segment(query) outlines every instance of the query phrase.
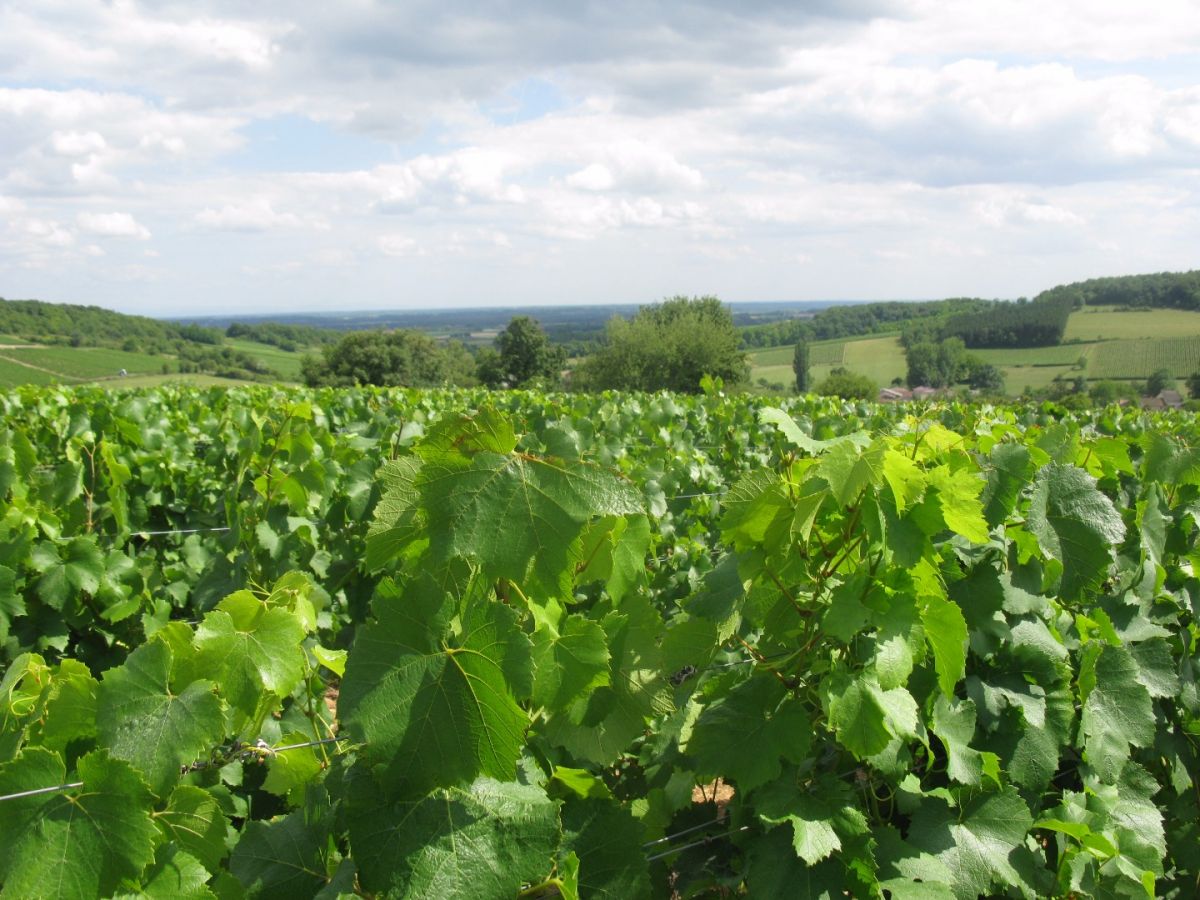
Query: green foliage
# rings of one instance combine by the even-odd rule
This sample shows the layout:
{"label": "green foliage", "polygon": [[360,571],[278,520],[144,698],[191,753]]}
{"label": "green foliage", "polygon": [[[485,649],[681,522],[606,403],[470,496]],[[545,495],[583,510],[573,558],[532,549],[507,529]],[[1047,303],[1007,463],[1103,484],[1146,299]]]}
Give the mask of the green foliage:
{"label": "green foliage", "polygon": [[[918,410],[808,396],[775,408],[712,388],[703,396],[567,396],[516,392],[250,391],[113,395],[25,390],[0,399],[0,611],[7,665],[0,686],[0,884],[6,896],[698,896],[718,894],[893,897],[1190,896],[1200,867],[1194,773],[1200,770],[1195,611],[1200,432],[1191,417],[1117,409],[1073,415],[1056,406],[1004,408],[940,403]],[[227,531],[136,537],[207,501]]]}
{"label": "green foliage", "polygon": [[1151,374],[1146,383],[1145,389],[1145,393],[1150,396],[1156,396],[1165,389],[1174,388],[1175,383],[1168,369],[1157,369]]}
{"label": "green foliage", "polygon": [[706,375],[732,386],[744,381],[748,374],[744,355],[738,348],[738,335],[729,310],[715,297],[675,297],[658,304],[642,307],[632,321],[614,317],[608,325],[605,344],[582,365],[578,375],[579,384],[591,389],[658,390],[664,389],[687,393],[699,393],[701,380]]}
{"label": "green foliage", "polygon": [[524,387],[535,381],[551,384],[558,382],[566,357],[561,347],[551,345],[545,333],[536,320],[528,316],[515,316],[496,338],[496,353],[480,356],[478,373],[479,381],[490,387]]}
{"label": "green foliage", "polygon": [[366,385],[397,386],[427,386],[446,383],[455,367],[447,352],[432,339],[416,331],[397,330],[353,332],[345,335],[335,344],[323,347],[321,357],[306,357],[302,365],[303,380],[310,386],[343,386]]}
{"label": "green foliage", "polygon": [[798,393],[805,393],[809,390],[810,382],[810,355],[808,342],[802,340],[797,342],[794,349],[792,362],[796,389]]}
{"label": "green foliage", "polygon": [[815,386],[815,392],[820,395],[838,397],[845,399],[872,399],[877,395],[878,387],[869,377],[839,367],[832,370],[828,376]]}

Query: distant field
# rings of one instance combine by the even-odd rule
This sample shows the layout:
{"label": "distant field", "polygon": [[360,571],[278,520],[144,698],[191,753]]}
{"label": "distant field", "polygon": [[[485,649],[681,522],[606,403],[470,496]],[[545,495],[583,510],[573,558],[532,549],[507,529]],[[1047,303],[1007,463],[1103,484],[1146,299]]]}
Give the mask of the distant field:
{"label": "distant field", "polygon": [[889,385],[895,377],[904,378],[907,370],[907,365],[903,349],[899,337],[894,335],[886,337],[880,337],[863,340],[847,342],[845,346],[842,365],[850,371],[866,375],[881,386]]}
{"label": "distant field", "polygon": [[[815,342],[809,345],[810,357],[810,366],[823,365],[836,366],[842,363],[844,349],[846,342],[842,340]],[[749,353],[752,368],[786,366],[791,369],[794,352],[794,344],[783,347],[773,347]]]}
{"label": "distant field", "polygon": [[1169,339],[1108,341],[1094,345],[1091,349],[1086,374],[1089,379],[1106,378],[1146,378],[1158,369],[1167,369],[1175,378],[1184,378],[1193,373],[1200,371],[1200,336],[1194,337],[1178,337]]}
{"label": "distant field", "polygon": [[[1158,369],[1167,369],[1178,379],[1200,370],[1200,312],[1165,309],[1127,311],[1106,307],[1096,307],[1071,313],[1064,339],[1079,342],[1044,348],[980,349],[969,351],[1002,370],[1007,394],[1018,395],[1027,387],[1040,388],[1048,386],[1056,377],[1069,378],[1080,375],[1090,379],[1144,379]],[[882,386],[906,375],[906,360],[897,335],[821,342],[810,345],[810,374],[814,382],[823,379],[835,364],[868,376]],[[791,366],[793,346],[763,349],[749,354],[753,378],[791,386],[794,378]],[[1075,368],[1082,356],[1087,361],[1084,369]]]}
{"label": "distant field", "polygon": [[46,385],[62,380],[48,373],[22,366],[0,356],[0,387],[5,388],[18,386],[23,384]]}
{"label": "distant field", "polygon": [[151,375],[131,376],[99,382],[99,386],[111,389],[154,387],[166,384],[184,384],[192,386],[237,386],[257,383],[243,380],[224,378],[202,374],[176,374],[165,375]]}
{"label": "distant field", "polygon": [[1085,355],[1090,345],[1068,345],[1062,346],[1031,348],[975,349],[968,351],[989,363],[1001,366],[1068,366],[1076,364],[1079,358]]}
{"label": "distant field", "polygon": [[1092,307],[1076,311],[1070,315],[1064,337],[1068,341],[1089,341],[1149,338],[1176,338],[1191,335],[1200,335],[1200,312],[1169,309],[1137,310],[1124,311],[1108,307]]}
{"label": "distant field", "polygon": [[229,347],[243,352],[269,367],[282,377],[289,380],[299,380],[301,360],[305,352],[318,352],[307,347],[293,353],[273,346],[251,341],[227,338],[225,342]]}
{"label": "distant field", "polygon": [[77,348],[56,346],[24,349],[13,349],[2,351],[8,358],[25,362],[59,374],[64,379],[91,379],[118,375],[122,368],[133,374],[160,373],[166,358],[103,348]]}

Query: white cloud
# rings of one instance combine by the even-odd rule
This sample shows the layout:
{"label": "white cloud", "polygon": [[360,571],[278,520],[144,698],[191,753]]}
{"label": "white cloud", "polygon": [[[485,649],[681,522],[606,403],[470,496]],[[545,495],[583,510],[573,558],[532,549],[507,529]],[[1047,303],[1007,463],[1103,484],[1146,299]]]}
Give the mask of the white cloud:
{"label": "white cloud", "polygon": [[207,207],[195,215],[195,221],[202,226],[218,231],[247,232],[261,232],[298,229],[323,229],[329,226],[317,216],[304,216],[289,212],[277,212],[268,198],[256,197],[245,201],[227,204],[219,208]]}
{"label": "white cloud", "polygon": [[[420,275],[424,303],[650,299],[667,292],[722,290],[734,298],[1013,295],[1093,273],[1187,267],[1200,215],[1200,95],[1193,68],[1200,27],[1193,0],[1163,0],[1152,12],[1114,0],[980,0],[976,3],[911,0],[723,5],[711,0],[603,7],[534,1],[510,6],[502,18],[483,2],[249,6],[221,0],[185,4],[13,0],[0,7],[0,166],[0,279],[16,278],[25,295],[46,296],[35,277],[53,271],[60,299],[108,295],[126,305],[132,277],[143,307],[217,295],[234,311],[256,302],[322,307],[352,291],[364,306],[394,304],[395,258]],[[270,296],[271,277],[243,288],[249,274],[288,276],[288,290]],[[152,234],[156,254],[152,270],[140,244]]]}
{"label": "white cloud", "polygon": [[381,252],[387,256],[396,257],[410,256],[419,252],[418,244],[414,239],[406,235],[398,234],[383,234],[378,239],[377,244]]}
{"label": "white cloud", "polygon": [[135,220],[131,214],[122,212],[96,213],[83,212],[77,215],[76,221],[81,230],[90,234],[105,237],[122,237],[148,240],[152,235],[147,228]]}

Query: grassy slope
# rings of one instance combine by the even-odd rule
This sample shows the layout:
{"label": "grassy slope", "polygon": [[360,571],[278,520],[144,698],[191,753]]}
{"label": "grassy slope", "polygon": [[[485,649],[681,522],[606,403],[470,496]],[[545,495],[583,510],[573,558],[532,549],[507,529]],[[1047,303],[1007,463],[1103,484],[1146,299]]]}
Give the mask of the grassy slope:
{"label": "grassy slope", "polygon": [[284,351],[274,346],[246,340],[226,338],[225,345],[243,352],[266,365],[285,380],[299,380],[301,359],[305,352],[320,352],[315,348],[304,348],[295,352]]}
{"label": "grassy slope", "polygon": [[[1128,311],[1100,307],[1072,312],[1064,338],[1071,342],[1057,347],[976,350],[972,352],[1003,370],[1007,393],[1018,394],[1027,386],[1038,388],[1048,386],[1056,376],[1069,377],[1080,374],[1090,379],[1144,379],[1157,369],[1165,368],[1180,379],[1200,369],[1200,313],[1170,309]],[[820,381],[836,363],[871,377],[882,386],[905,374],[904,354],[896,336],[873,337],[811,344],[813,365],[809,371],[814,381]],[[753,378],[790,386],[793,379],[791,363],[793,349],[789,346],[765,349],[750,354]],[[1081,357],[1087,361],[1083,369],[1075,368]],[[840,349],[841,359],[833,360]]]}
{"label": "grassy slope", "polygon": [[173,363],[162,357],[111,349],[84,347],[76,348],[56,346],[52,347],[11,349],[0,351],[5,356],[12,360],[24,362],[55,372],[67,379],[86,379],[115,377],[123,368],[132,374],[161,373],[164,361],[174,368]]}

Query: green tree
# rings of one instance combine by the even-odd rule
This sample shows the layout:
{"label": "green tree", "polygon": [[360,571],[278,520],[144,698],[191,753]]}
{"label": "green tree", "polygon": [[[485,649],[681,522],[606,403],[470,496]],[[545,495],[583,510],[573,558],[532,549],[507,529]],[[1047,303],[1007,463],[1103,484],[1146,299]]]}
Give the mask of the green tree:
{"label": "green tree", "polygon": [[967,379],[970,387],[974,389],[990,393],[1001,393],[1004,389],[1004,379],[1003,374],[997,366],[976,360],[976,364],[972,365]]}
{"label": "green tree", "polygon": [[830,375],[817,384],[815,389],[818,394],[825,396],[836,396],[846,399],[871,399],[877,396],[878,388],[875,382],[867,376],[849,371],[841,367],[832,370]]}
{"label": "green tree", "polygon": [[557,381],[565,361],[565,353],[562,348],[551,344],[538,322],[529,316],[515,316],[496,339],[496,357],[482,356],[477,372],[480,380],[491,387],[522,387],[538,379]]}
{"label": "green tree", "polygon": [[1187,380],[1187,384],[1190,397],[1194,399],[1200,399],[1200,371],[1189,376]]}
{"label": "green tree", "polygon": [[807,341],[801,340],[795,344],[793,359],[793,367],[795,378],[796,390],[800,393],[806,393],[810,386],[810,353]]}
{"label": "green tree", "polygon": [[607,324],[605,344],[583,364],[578,374],[578,385],[588,389],[667,390],[689,393],[698,393],[703,375],[721,379],[726,386],[734,386],[749,378],[745,357],[739,348],[739,337],[730,312],[715,296],[697,298],[675,297],[658,304],[642,307],[632,320],[616,317]]}
{"label": "green tree", "polygon": [[1174,381],[1169,370],[1165,369],[1155,370],[1146,382],[1145,392],[1147,396],[1156,396],[1164,390],[1174,387]]}
{"label": "green tree", "polygon": [[342,386],[365,385],[396,386],[435,386],[451,380],[452,369],[446,351],[426,335],[409,330],[354,332],[347,334],[338,343],[324,347],[321,356],[306,356],[302,363],[302,376],[307,386]]}

